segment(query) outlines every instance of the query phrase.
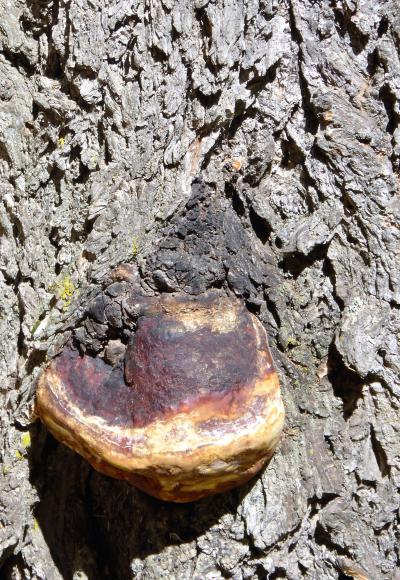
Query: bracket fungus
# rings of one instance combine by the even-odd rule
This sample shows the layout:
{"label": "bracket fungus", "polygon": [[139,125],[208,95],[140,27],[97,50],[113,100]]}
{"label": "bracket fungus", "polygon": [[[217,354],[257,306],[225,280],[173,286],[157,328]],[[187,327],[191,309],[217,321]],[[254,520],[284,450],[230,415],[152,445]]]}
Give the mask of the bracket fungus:
{"label": "bracket fungus", "polygon": [[245,308],[240,301],[214,291],[195,297],[177,294],[146,298],[131,293],[127,300],[131,312],[135,312],[135,325],[127,344],[110,362],[105,355],[82,354],[72,340],[51,363],[40,377],[37,393],[37,412],[54,436],[87,459],[95,469],[107,475],[126,480],[151,495],[166,501],[187,502],[230,489],[247,481],[267,463],[277,445],[283,424],[284,414],[278,379],[268,346],[266,332],[258,319]]}

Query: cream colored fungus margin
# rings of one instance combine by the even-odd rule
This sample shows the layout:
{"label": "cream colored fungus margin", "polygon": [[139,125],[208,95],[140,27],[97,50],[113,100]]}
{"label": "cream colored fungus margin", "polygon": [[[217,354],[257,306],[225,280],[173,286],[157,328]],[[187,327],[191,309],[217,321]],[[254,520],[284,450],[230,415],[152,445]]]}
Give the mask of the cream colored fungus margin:
{"label": "cream colored fungus margin", "polygon": [[[249,392],[245,400],[240,396],[240,407],[228,416],[215,417],[216,410],[211,403],[202,404],[192,411],[178,414],[167,420],[159,419],[144,427],[132,428],[108,425],[100,416],[84,414],[80,408],[72,404],[68,398],[65,386],[51,367],[41,378],[38,390],[38,413],[58,439],[79,451],[80,443],[93,456],[111,463],[116,468],[127,471],[145,469],[150,464],[157,464],[160,468],[164,465],[171,469],[171,464],[175,464],[177,469],[183,468],[187,471],[189,459],[188,454],[196,457],[195,463],[199,463],[202,453],[202,448],[207,447],[207,464],[211,455],[210,446],[215,449],[216,458],[239,453],[248,449],[265,449],[273,446],[281,432],[284,414],[277,376],[273,373],[263,380],[258,380],[253,388],[246,387]],[[213,421],[213,425],[207,430],[207,421]],[[75,442],[79,445],[71,445],[70,441]],[[236,407],[233,401],[232,410]]]}

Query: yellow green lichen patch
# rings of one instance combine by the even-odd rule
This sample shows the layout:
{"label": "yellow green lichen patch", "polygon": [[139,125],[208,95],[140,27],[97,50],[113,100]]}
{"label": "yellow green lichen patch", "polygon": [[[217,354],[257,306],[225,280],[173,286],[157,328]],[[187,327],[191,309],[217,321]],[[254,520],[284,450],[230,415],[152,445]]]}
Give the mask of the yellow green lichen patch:
{"label": "yellow green lichen patch", "polygon": [[18,449],[15,453],[16,458],[19,460],[23,460],[25,458],[23,454],[22,454]]}
{"label": "yellow green lichen patch", "polygon": [[32,326],[30,332],[31,330],[31,335],[34,335],[36,331],[40,324],[40,320],[37,320]]}
{"label": "yellow green lichen patch", "polygon": [[133,258],[137,258],[139,254],[140,251],[138,238],[136,236],[134,237],[133,237],[131,249],[132,256]]}
{"label": "yellow green lichen patch", "polygon": [[31,437],[29,432],[27,432],[23,434],[21,438],[21,442],[24,448],[28,448],[31,444]]}
{"label": "yellow green lichen patch", "polygon": [[298,345],[298,341],[295,337],[291,336],[288,336],[286,340],[286,346],[289,347],[293,347]]}
{"label": "yellow green lichen patch", "polygon": [[58,298],[63,301],[63,310],[66,310],[71,304],[75,294],[76,288],[70,276],[66,275],[60,280],[51,286],[50,290],[54,292]]}

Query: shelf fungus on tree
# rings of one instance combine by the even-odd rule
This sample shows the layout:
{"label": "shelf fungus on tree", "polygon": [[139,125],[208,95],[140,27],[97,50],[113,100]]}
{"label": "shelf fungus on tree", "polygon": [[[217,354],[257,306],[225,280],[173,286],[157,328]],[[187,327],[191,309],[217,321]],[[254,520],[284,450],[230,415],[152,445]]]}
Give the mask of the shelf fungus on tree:
{"label": "shelf fungus on tree", "polygon": [[227,490],[248,481],[267,463],[277,445],[283,424],[284,414],[278,379],[268,346],[266,333],[259,320],[238,301],[216,291],[195,297],[184,295],[164,295],[154,298],[145,298],[132,295],[127,299],[136,319],[127,347],[109,362],[104,350],[96,356],[81,353],[72,340],[52,362],[40,377],[37,394],[37,408],[39,416],[56,438],[85,457],[95,469],[110,476],[126,480],[151,495],[166,501],[187,502]]}

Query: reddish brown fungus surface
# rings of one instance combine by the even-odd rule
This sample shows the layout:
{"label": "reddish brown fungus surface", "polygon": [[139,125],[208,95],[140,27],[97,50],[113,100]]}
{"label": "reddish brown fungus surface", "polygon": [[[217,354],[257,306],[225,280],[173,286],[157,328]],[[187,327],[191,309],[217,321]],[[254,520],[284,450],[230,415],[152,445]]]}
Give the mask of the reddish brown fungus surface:
{"label": "reddish brown fungus surface", "polygon": [[[165,295],[149,299],[132,294],[121,282],[107,293],[96,297],[88,307],[89,318],[73,339],[46,369],[39,382],[37,401],[39,415],[56,437],[86,457],[96,469],[106,474],[125,479],[156,497],[174,501],[188,501],[227,489],[248,480],[269,460],[279,439],[284,415],[278,380],[269,349],[265,331],[260,323],[238,300],[227,297],[220,292],[212,292],[195,298],[184,295]],[[106,324],[114,325],[108,341]]]}
{"label": "reddish brown fungus surface", "polygon": [[225,333],[212,332],[211,327],[206,325],[191,331],[185,329],[170,315],[162,313],[140,319],[133,343],[128,347],[125,362],[125,377],[133,392],[136,403],[132,411],[132,418],[135,425],[142,425],[164,415],[190,408],[207,399],[219,400],[229,392],[233,398],[238,391],[251,383],[258,374],[257,361],[257,349],[255,333],[249,316],[243,311],[238,318],[235,328]]}

